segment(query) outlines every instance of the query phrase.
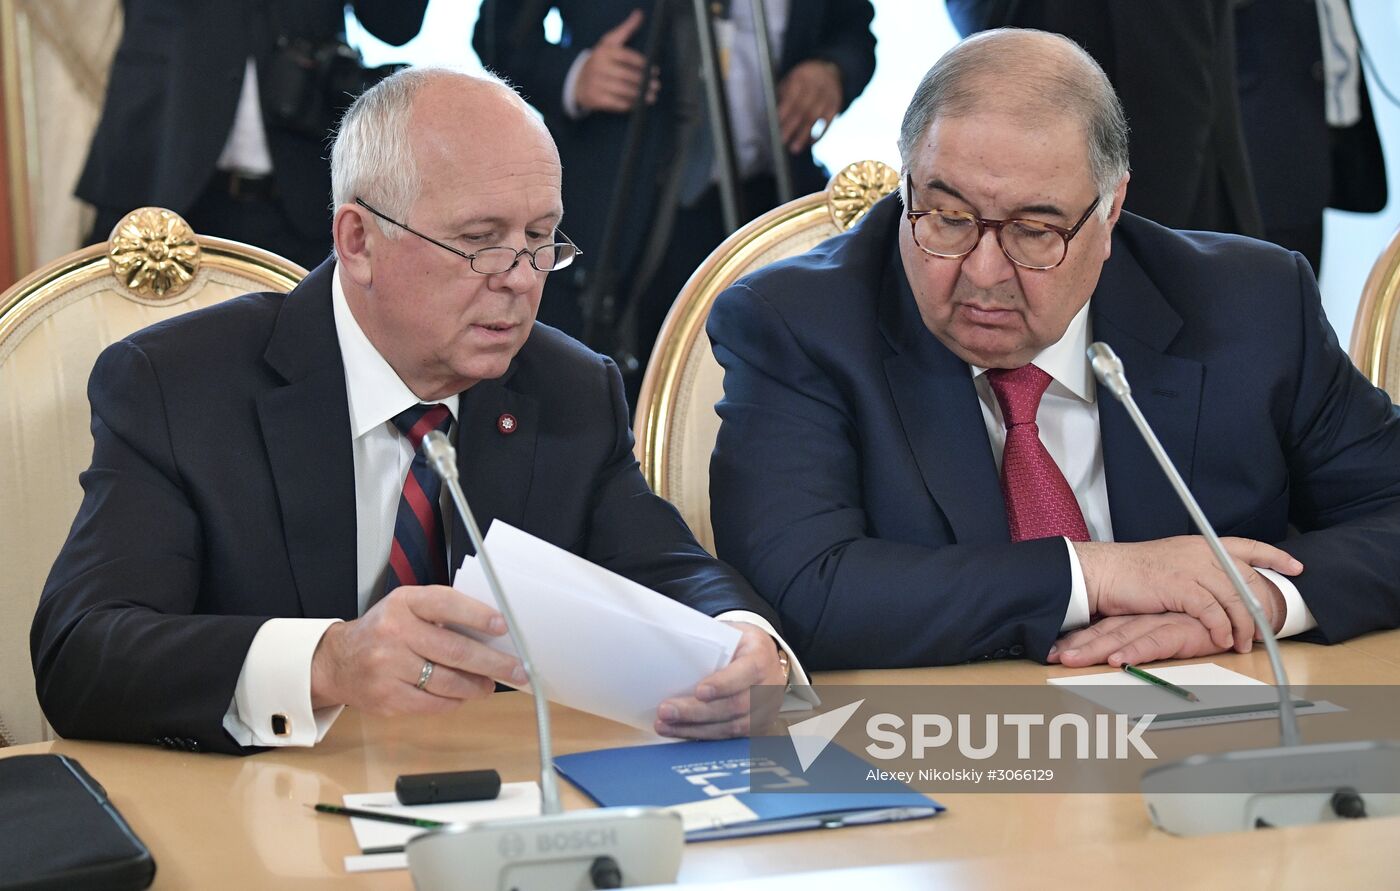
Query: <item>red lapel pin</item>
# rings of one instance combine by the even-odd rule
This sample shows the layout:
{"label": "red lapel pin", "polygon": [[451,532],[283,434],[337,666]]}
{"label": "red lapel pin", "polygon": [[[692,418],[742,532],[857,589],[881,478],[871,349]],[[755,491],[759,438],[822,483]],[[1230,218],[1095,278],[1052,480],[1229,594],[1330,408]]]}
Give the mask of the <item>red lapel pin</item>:
{"label": "red lapel pin", "polygon": [[496,426],[499,432],[504,435],[509,435],[515,433],[518,427],[518,422],[514,415],[507,413],[502,413],[498,418]]}

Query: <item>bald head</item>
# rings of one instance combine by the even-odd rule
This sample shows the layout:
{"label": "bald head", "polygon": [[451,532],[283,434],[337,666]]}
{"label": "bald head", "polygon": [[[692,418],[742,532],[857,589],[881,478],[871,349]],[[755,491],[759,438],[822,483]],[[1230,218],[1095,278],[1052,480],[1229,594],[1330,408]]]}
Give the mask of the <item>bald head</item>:
{"label": "bald head", "polygon": [[1000,114],[1015,120],[1029,130],[1068,119],[1078,122],[1087,140],[1089,168],[1100,196],[1108,196],[1128,172],[1127,124],[1121,106],[1108,78],[1093,58],[1075,43],[1059,35],[1025,29],[999,29],[970,36],[945,53],[922,79],[906,112],[898,141],[903,165],[907,169],[919,144],[937,118],[967,117],[976,114]]}
{"label": "bald head", "polygon": [[[501,82],[441,69],[410,69],[388,78],[361,96],[347,114],[333,150],[337,273],[347,307],[373,347],[419,400],[433,401],[503,375],[530,335],[546,279],[538,259],[553,256],[562,209],[560,156],[548,132],[520,98]],[[506,252],[511,265],[499,269]]]}
{"label": "bald head", "polygon": [[[402,219],[419,195],[423,165],[430,161],[464,163],[468,154],[479,157],[500,157],[500,152],[519,138],[536,141],[558,156],[546,127],[512,88],[498,79],[475,76],[447,68],[422,67],[405,69],[385,79],[357,98],[342,120],[331,154],[333,203],[337,206],[362,198],[389,216]],[[400,234],[390,224],[380,221],[379,228],[392,238]]]}

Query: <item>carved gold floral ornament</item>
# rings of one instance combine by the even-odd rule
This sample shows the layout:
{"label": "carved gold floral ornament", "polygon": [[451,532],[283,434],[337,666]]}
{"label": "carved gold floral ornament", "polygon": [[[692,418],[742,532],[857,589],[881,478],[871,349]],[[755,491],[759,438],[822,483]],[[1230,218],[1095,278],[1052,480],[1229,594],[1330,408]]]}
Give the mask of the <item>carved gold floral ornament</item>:
{"label": "carved gold floral ornament", "polygon": [[854,225],[875,203],[898,187],[899,173],[881,161],[867,161],[854,162],[841,170],[832,180],[828,188],[828,207],[832,220],[838,228],[844,231]]}
{"label": "carved gold floral ornament", "polygon": [[130,212],[114,229],[109,239],[108,258],[111,271],[130,291],[143,298],[162,300],[174,298],[188,287],[201,263],[200,247],[191,228],[178,214],[162,208],[146,207]]}

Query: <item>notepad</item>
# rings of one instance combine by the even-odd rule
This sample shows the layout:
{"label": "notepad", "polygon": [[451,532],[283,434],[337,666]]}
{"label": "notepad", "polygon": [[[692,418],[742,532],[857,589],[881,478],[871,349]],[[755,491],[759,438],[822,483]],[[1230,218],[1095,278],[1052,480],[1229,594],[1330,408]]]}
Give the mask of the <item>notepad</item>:
{"label": "notepad", "polygon": [[[1175,727],[1275,718],[1278,711],[1278,692],[1274,686],[1212,663],[1197,663],[1151,669],[1151,674],[1197,694],[1200,702],[1191,702],[1120,670],[1088,675],[1076,675],[1047,679],[1048,683],[1068,690],[1113,713],[1123,714],[1135,719],[1147,714],[1156,714],[1149,730],[1157,730]],[[1316,703],[1294,697],[1293,704],[1299,715],[1343,710],[1330,702]]]}
{"label": "notepad", "polygon": [[[503,783],[497,799],[410,806],[399,805],[394,792],[348,794],[343,796],[344,806],[449,823],[467,823],[538,815],[541,811],[541,792],[537,782]],[[352,817],[350,823],[361,851],[377,848],[403,846],[411,838],[426,831],[421,828]],[[406,853],[396,853],[351,855],[345,858],[346,872],[357,872],[407,868]]]}

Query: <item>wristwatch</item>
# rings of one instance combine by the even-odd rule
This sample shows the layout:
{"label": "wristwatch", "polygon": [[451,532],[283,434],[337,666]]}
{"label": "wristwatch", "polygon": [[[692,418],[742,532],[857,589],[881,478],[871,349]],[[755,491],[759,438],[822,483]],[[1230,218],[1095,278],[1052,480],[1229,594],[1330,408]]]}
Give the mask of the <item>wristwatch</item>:
{"label": "wristwatch", "polygon": [[781,645],[777,645],[776,648],[778,662],[782,672],[784,684],[790,684],[790,676],[791,670],[790,661],[787,652],[783,649]]}

